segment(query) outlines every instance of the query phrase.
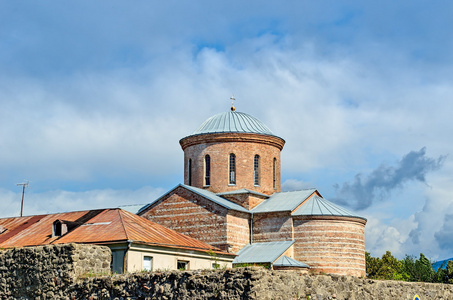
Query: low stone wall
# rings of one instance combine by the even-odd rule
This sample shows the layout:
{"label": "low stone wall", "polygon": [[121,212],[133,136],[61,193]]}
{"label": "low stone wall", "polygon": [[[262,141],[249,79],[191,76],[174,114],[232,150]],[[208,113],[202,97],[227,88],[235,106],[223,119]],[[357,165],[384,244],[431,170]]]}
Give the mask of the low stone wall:
{"label": "low stone wall", "polygon": [[453,299],[453,285],[425,283],[411,283],[395,281],[379,281],[347,276],[311,275],[305,275],[292,271],[271,271],[261,268],[242,268],[219,271],[195,271],[155,273],[144,273],[121,275],[105,278],[94,278],[80,282],[70,287],[67,293],[75,299],[283,299],[303,299],[322,300],[333,299],[352,300],[385,299],[412,300],[416,294],[423,300],[433,299],[438,300]]}
{"label": "low stone wall", "polygon": [[316,300],[339,299],[343,300],[392,299],[412,300],[417,293],[422,300],[442,300],[453,299],[453,285],[422,283],[412,283],[393,281],[379,281],[347,276],[311,275],[302,274],[295,271],[272,271],[258,267],[221,270],[180,271],[129,274],[109,276],[98,275],[108,273],[111,258],[110,249],[102,246],[68,244],[64,245],[20,248],[0,251],[0,299],[153,299],[309,299]]}
{"label": "low stone wall", "polygon": [[67,294],[66,289],[77,280],[78,277],[85,274],[110,274],[110,268],[111,252],[109,248],[104,246],[69,244],[63,245],[54,245],[35,247],[30,247],[16,248],[0,251],[0,299],[64,299]]}

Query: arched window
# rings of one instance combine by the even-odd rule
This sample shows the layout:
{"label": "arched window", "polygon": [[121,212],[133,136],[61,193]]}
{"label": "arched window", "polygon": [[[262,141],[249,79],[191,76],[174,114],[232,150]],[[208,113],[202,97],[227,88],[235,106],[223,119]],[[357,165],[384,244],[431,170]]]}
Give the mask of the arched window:
{"label": "arched window", "polygon": [[205,186],[209,186],[210,184],[210,157],[211,156],[207,155],[205,157]]}
{"label": "arched window", "polygon": [[229,184],[236,184],[236,158],[235,154],[231,153],[229,157]]}
{"label": "arched window", "polygon": [[276,172],[277,164],[277,160],[275,157],[273,160],[273,188],[276,189],[277,176]]}
{"label": "arched window", "polygon": [[188,164],[188,184],[189,186],[192,185],[192,161],[193,160],[189,159]]}
{"label": "arched window", "polygon": [[260,157],[259,155],[255,155],[254,160],[254,184],[255,186],[259,186],[260,184]]}

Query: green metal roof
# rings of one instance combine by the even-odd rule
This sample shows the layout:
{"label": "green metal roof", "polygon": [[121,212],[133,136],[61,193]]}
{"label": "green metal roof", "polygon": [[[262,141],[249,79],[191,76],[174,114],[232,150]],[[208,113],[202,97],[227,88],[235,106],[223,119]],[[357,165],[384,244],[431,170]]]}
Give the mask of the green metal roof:
{"label": "green metal roof", "polygon": [[[131,206],[130,208],[124,207],[130,211],[138,210],[137,214],[140,214],[153,204],[161,199],[178,187],[182,187],[195,193],[225,208],[237,211],[249,213],[286,212],[292,212],[291,216],[339,216],[359,218],[365,220],[367,219],[360,216],[315,194],[311,196],[317,189],[309,189],[298,191],[274,193],[273,195],[269,196],[245,189],[221,193],[216,194],[207,190],[194,187],[182,184],[180,184],[173,189],[149,204],[144,206]],[[248,193],[269,197],[253,209],[249,210],[220,196],[224,195],[235,194]],[[295,212],[294,210],[302,203],[303,203]]]}
{"label": "green metal roof", "polygon": [[122,205],[117,207],[119,208],[132,213],[134,214],[138,214],[142,209],[143,208],[147,206],[147,204],[137,204],[133,205]]}
{"label": "green metal roof", "polygon": [[237,253],[238,256],[234,259],[233,264],[248,263],[274,263],[290,246],[294,244],[294,240],[290,241],[266,242],[248,244]]}
{"label": "green metal roof", "polygon": [[304,215],[309,216],[341,216],[359,218],[366,220],[366,218],[361,217],[354,213],[325,199],[316,195],[315,195],[310,198],[296,211],[291,215],[296,216],[300,216]]}
{"label": "green metal roof", "polygon": [[317,190],[313,189],[306,189],[306,190],[287,192],[274,193],[274,194],[251,210],[252,213],[277,212],[280,211],[292,211],[306,199]]}
{"label": "green metal roof", "polygon": [[229,132],[240,133],[253,133],[269,135],[274,135],[270,129],[266,125],[256,118],[252,116],[245,113],[234,111],[230,111],[228,112],[220,113],[213,116],[207,119],[198,129],[193,132],[190,136],[195,135],[207,134],[216,133],[225,133]]}
{"label": "green metal roof", "polygon": [[235,191],[231,191],[219,193],[215,194],[219,196],[229,195],[246,194],[251,194],[268,198],[271,196],[264,194],[258,192],[243,188],[244,189],[233,190]]}
{"label": "green metal roof", "polygon": [[273,263],[273,266],[286,267],[293,267],[306,268],[310,268],[307,264],[303,263],[284,255],[285,256],[282,256]]}
{"label": "green metal roof", "polygon": [[215,203],[228,209],[249,213],[250,211],[241,206],[221,197],[210,191],[182,184],[179,184],[174,188],[169,191],[157,199],[145,206],[140,209],[137,214],[142,213],[155,203],[170,193],[178,187],[182,187],[199,195]]}

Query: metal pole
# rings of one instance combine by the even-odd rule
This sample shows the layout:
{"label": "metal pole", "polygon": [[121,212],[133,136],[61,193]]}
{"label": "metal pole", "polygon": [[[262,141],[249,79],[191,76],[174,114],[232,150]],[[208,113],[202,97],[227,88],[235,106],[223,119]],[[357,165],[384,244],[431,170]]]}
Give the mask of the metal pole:
{"label": "metal pole", "polygon": [[28,182],[24,183],[20,183],[16,185],[21,186],[23,187],[22,194],[21,208],[20,217],[24,216],[23,215],[23,206],[24,198],[25,188],[28,187]]}

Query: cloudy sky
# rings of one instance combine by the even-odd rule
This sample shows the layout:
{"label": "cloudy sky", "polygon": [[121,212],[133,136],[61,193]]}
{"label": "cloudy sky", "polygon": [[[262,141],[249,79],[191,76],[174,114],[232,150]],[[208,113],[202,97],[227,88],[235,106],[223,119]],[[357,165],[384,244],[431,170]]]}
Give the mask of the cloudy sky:
{"label": "cloudy sky", "polygon": [[235,94],[237,110],[256,116],[287,142],[282,153],[282,179],[284,190],[316,187],[323,196],[368,218],[365,247],[376,257],[388,250],[400,258],[422,252],[433,260],[453,257],[453,164],[452,160],[453,106],[453,1],[284,1],[183,1],[0,1],[0,217],[17,216],[20,212],[21,187],[16,183],[31,182],[25,193],[24,215],[147,203],[183,181],[183,153],[177,141],[193,131],[208,117],[229,109],[231,95]]}

